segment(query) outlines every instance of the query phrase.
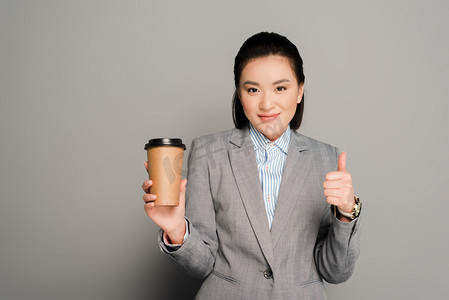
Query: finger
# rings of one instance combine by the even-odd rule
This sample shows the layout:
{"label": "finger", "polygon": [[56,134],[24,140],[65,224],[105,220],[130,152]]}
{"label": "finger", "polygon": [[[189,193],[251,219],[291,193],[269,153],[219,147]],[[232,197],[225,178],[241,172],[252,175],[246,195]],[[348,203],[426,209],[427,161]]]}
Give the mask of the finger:
{"label": "finger", "polygon": [[148,161],[146,161],[144,162],[145,168],[147,171],[148,173]]}
{"label": "finger", "polygon": [[337,197],[330,196],[328,197],[327,198],[327,202],[332,205],[334,205],[338,207],[341,203],[341,199]]}
{"label": "finger", "polygon": [[144,209],[146,210],[150,209],[154,207],[154,202],[147,202],[146,204],[145,202]]}
{"label": "finger", "polygon": [[324,189],[323,192],[325,196],[330,197],[335,197],[341,199],[343,198],[344,194],[344,192],[340,189]]}
{"label": "finger", "polygon": [[338,162],[337,172],[338,171],[346,172],[344,171],[346,171],[346,152],[342,152],[339,157]]}
{"label": "finger", "polygon": [[350,175],[348,172],[336,171],[331,171],[326,174],[325,179],[330,181],[337,180],[351,180],[351,176]]}
{"label": "finger", "polygon": [[150,193],[150,188],[152,185],[152,180],[145,180],[143,184],[142,185],[142,189],[143,189],[145,193]]}
{"label": "finger", "polygon": [[154,202],[157,198],[157,196],[153,194],[145,194],[143,197],[143,199],[145,203]]}
{"label": "finger", "polygon": [[324,181],[323,184],[323,188],[326,189],[336,189],[343,188],[344,186],[344,182],[341,180],[332,180],[328,181]]}

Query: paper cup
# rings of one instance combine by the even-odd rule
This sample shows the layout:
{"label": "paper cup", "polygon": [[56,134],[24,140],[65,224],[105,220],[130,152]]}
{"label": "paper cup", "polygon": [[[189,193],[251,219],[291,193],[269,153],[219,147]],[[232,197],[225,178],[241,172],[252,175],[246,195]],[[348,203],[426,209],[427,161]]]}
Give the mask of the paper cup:
{"label": "paper cup", "polygon": [[183,159],[183,153],[186,148],[181,139],[177,138],[159,138],[155,139],[152,139],[144,146],[147,151],[149,170],[149,178],[154,182],[149,192],[156,195],[155,206],[179,206],[180,187]]}

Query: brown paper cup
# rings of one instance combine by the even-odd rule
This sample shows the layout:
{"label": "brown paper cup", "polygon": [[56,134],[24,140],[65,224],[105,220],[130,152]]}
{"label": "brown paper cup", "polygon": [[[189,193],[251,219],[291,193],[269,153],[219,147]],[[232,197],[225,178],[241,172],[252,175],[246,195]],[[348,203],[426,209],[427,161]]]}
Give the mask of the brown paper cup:
{"label": "brown paper cup", "polygon": [[152,139],[144,146],[147,151],[149,170],[149,178],[154,182],[149,192],[156,195],[155,206],[178,206],[179,204],[180,188],[183,158],[185,147],[181,139],[165,138],[158,139]]}

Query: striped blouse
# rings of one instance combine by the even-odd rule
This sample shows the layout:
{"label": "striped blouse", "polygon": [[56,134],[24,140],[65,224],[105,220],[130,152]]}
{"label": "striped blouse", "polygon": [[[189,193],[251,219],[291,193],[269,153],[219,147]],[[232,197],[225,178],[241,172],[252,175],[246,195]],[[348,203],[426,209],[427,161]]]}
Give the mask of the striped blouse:
{"label": "striped blouse", "polygon": [[250,133],[255,151],[257,164],[263,195],[270,230],[275,211],[276,202],[278,195],[286,158],[291,135],[291,130],[289,125],[286,130],[276,141],[272,142],[268,139],[250,123]]}

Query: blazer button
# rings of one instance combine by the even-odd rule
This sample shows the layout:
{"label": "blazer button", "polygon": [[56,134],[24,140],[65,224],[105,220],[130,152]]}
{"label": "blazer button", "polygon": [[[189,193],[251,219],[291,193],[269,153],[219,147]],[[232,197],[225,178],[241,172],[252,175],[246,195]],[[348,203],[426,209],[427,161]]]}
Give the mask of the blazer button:
{"label": "blazer button", "polygon": [[271,279],[273,276],[272,270],[269,268],[265,270],[264,273],[263,272],[265,278],[267,279]]}

